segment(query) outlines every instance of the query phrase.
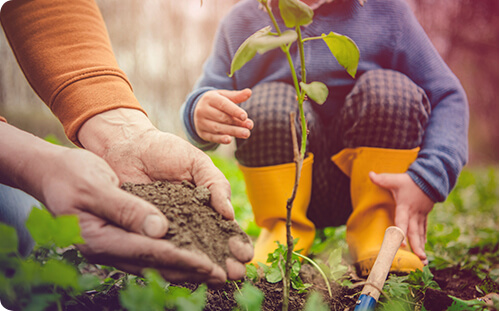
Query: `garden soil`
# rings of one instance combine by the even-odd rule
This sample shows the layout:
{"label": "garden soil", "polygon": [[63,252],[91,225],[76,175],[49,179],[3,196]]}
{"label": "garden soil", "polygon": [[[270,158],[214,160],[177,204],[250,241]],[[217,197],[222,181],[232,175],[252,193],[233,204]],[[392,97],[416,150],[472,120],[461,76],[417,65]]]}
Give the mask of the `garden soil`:
{"label": "garden soil", "polygon": [[214,262],[226,269],[226,259],[233,256],[229,249],[228,242],[231,237],[238,236],[244,241],[250,242],[249,238],[235,221],[227,220],[210,206],[210,191],[204,186],[196,187],[187,181],[177,184],[160,181],[148,184],[141,184],[123,183],[122,189],[140,197],[156,206],[167,218],[169,222],[169,228],[165,238],[180,248],[186,249],[203,254],[204,252]]}
{"label": "garden soil", "polygon": [[[215,262],[225,269],[225,259],[232,256],[228,248],[228,241],[231,236],[238,235],[243,239],[249,238],[235,222],[226,220],[209,206],[210,194],[206,187],[196,187],[190,183],[174,184],[166,182],[155,182],[150,184],[135,184],[125,183],[121,188],[154,204],[165,214],[169,221],[169,229],[165,238],[179,247],[188,249],[197,252],[204,252]],[[488,280],[482,280],[468,270],[457,269],[433,270],[434,279],[441,287],[440,291],[428,291],[427,296],[422,298],[424,306],[429,310],[437,311],[446,310],[449,301],[447,294],[466,300],[475,299],[482,296],[476,289]],[[332,310],[354,310],[358,294],[362,290],[362,285],[349,288],[341,286],[335,282],[331,282],[333,296],[329,297],[326,285],[316,270],[307,264],[303,264],[300,276],[304,283],[311,284],[310,290],[314,290],[319,292]],[[237,305],[233,295],[238,291],[237,284],[241,287],[243,283],[235,282],[228,282],[221,288],[207,290],[207,302],[205,310],[213,311],[233,310]],[[262,308],[263,311],[281,310],[282,296],[283,287],[281,282],[273,284],[268,282],[263,277],[252,283],[263,292],[265,297]],[[291,289],[289,310],[303,310],[308,294]],[[184,283],[174,285],[188,287],[193,290],[197,288],[198,284]],[[350,280],[354,283],[364,281],[355,277]],[[109,297],[113,305],[117,303],[116,297]],[[102,307],[106,306],[106,301],[99,301]],[[492,285],[499,287],[496,283]]]}

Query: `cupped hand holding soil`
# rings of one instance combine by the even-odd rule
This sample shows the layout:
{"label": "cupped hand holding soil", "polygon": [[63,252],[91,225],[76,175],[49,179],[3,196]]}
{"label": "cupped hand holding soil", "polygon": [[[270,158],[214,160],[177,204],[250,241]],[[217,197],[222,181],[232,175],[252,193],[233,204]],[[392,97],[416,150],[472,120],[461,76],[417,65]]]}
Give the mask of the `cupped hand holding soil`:
{"label": "cupped hand holding soil", "polygon": [[186,181],[179,184],[175,184],[163,181],[158,181],[148,184],[140,184],[124,183],[121,188],[153,204],[164,213],[169,222],[169,228],[164,238],[180,248],[186,249],[202,256],[207,256],[212,261],[223,268],[227,274],[228,279],[235,280],[243,278],[246,272],[244,263],[250,261],[253,256],[253,248],[249,238],[234,220],[228,220],[218,213],[209,205],[210,199],[210,191],[204,186],[197,187]]}

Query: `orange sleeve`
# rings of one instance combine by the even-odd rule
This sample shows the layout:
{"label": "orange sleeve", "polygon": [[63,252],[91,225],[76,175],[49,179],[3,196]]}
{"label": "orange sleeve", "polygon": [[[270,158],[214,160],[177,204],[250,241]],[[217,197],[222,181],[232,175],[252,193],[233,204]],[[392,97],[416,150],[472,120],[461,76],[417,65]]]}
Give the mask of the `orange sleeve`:
{"label": "orange sleeve", "polygon": [[97,5],[93,0],[18,0],[5,2],[0,13],[0,20],[7,38],[18,62],[28,81],[38,95],[49,107],[61,122],[69,139],[78,145],[77,134],[84,122],[93,116],[102,112],[121,107],[137,109],[144,112],[134,95],[129,81],[124,72],[119,68],[112,50],[106,27]]}

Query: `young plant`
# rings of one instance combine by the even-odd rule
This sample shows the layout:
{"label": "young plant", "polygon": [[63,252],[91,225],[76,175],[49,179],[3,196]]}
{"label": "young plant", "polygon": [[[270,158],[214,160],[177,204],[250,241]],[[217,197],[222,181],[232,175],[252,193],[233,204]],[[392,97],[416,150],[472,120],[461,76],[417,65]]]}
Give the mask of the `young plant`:
{"label": "young plant", "polygon": [[[299,0],[279,0],[279,8],[281,16],[288,30],[282,31],[279,26],[267,0],[258,0],[265,8],[277,33],[272,32],[272,26],[264,27],[245,40],[236,52],[231,64],[230,77],[240,69],[258,53],[262,54],[274,49],[279,48],[283,51],[288,61],[297,97],[302,132],[300,150],[295,139],[295,127],[292,122],[292,136],[294,140],[294,161],[296,165],[296,173],[295,182],[291,197],[287,200],[287,218],[286,223],[287,231],[287,252],[285,269],[284,296],[283,310],[288,310],[288,299],[290,272],[292,264],[293,238],[291,234],[291,209],[297,190],[306,149],[307,135],[307,126],[303,106],[306,96],[319,104],[323,104],[328,96],[328,89],[324,83],[317,81],[307,82],[304,49],[304,43],[313,40],[323,40],[328,47],[332,54],[354,79],[356,73],[359,59],[359,51],[355,43],[348,37],[332,32],[315,37],[302,38],[301,28],[312,23],[314,14],[311,8]],[[290,48],[294,42],[298,45],[301,63],[300,82],[294,66],[290,52]]]}

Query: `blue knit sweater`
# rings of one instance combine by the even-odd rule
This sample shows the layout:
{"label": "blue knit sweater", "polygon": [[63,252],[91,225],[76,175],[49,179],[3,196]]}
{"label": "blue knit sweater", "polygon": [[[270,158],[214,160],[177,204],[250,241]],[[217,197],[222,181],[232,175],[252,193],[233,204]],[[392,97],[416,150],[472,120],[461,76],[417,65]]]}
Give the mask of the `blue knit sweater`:
{"label": "blue knit sweater", "polygon": [[[360,60],[356,78],[368,70],[383,68],[403,73],[424,89],[431,103],[432,111],[418,158],[409,168],[408,173],[420,188],[435,202],[444,201],[456,182],[457,178],[467,159],[468,105],[465,93],[459,81],[443,61],[404,0],[368,0],[364,6],[360,6],[357,0],[336,1],[323,5],[315,11],[313,23],[303,28],[303,38],[317,36],[332,31],[351,37],[360,49]],[[282,51],[278,49],[256,56],[232,76],[228,77],[232,58],[243,41],[257,30],[272,24],[266,12],[258,8],[258,0],[243,0],[235,5],[219,26],[212,53],[204,66],[203,73],[181,109],[181,115],[186,133],[191,142],[203,150],[214,149],[216,145],[202,140],[196,133],[193,121],[193,112],[199,97],[209,90],[218,89],[236,90],[253,87],[260,82],[281,81],[293,84],[287,60]],[[335,60],[322,39],[305,42],[307,81],[321,81],[328,86],[330,95],[324,105],[313,105],[322,117],[327,119],[337,113],[355,82]],[[291,53],[299,74],[300,59],[296,46],[292,46]],[[278,1],[274,1],[273,11],[282,30],[286,29],[281,19],[276,5]]]}

